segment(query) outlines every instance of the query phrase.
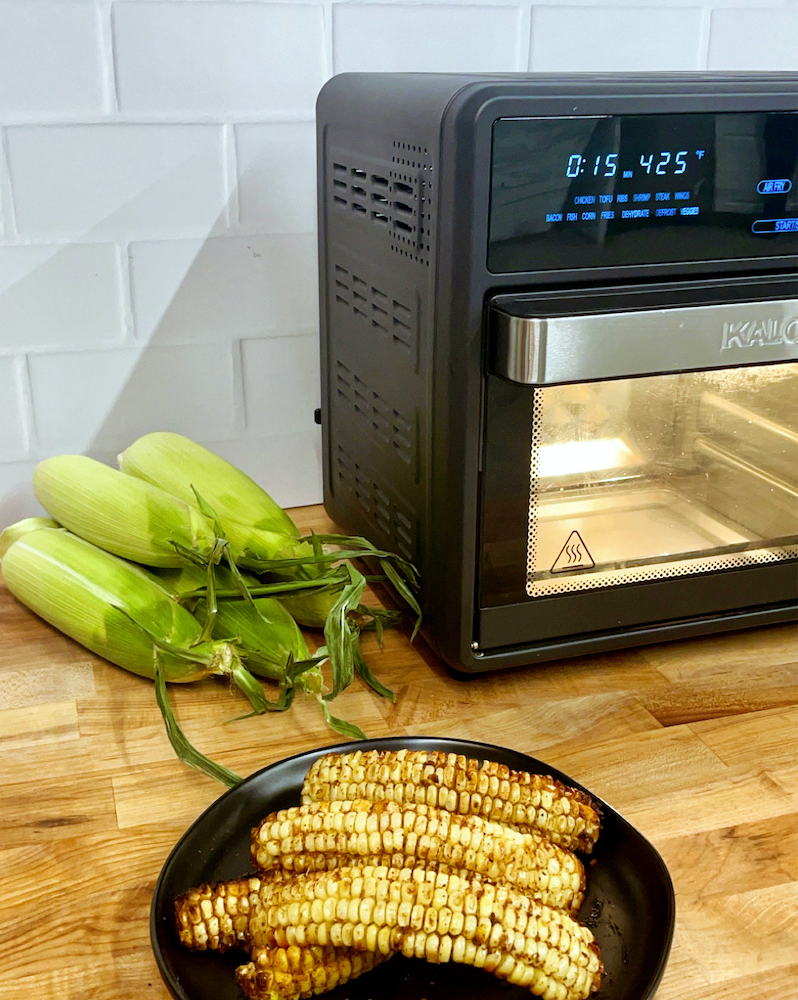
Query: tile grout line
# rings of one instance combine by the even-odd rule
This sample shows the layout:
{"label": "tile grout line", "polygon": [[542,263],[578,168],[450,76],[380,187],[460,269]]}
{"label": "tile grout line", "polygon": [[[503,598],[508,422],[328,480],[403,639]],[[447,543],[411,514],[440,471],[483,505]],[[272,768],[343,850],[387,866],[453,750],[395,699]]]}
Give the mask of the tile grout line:
{"label": "tile grout line", "polygon": [[119,114],[118,82],[116,72],[116,57],[114,40],[115,36],[114,27],[114,14],[113,3],[98,3],[100,57],[102,69],[103,95],[107,115]]}
{"label": "tile grout line", "polygon": [[11,179],[11,170],[8,146],[8,137],[7,128],[0,126],[0,209],[4,210],[2,236],[3,240],[9,240],[15,244],[19,239]]}
{"label": "tile grout line", "polygon": [[133,285],[131,243],[127,242],[114,244],[116,260],[122,313],[121,317],[123,333],[123,346],[138,345],[133,303]]}
{"label": "tile grout line", "polygon": [[29,356],[26,352],[18,358],[17,372],[21,401],[21,412],[27,443],[28,458],[32,459],[40,455],[38,436],[33,403],[33,393],[31,377]]}
{"label": "tile grout line", "polygon": [[334,59],[333,16],[333,4],[332,0],[324,0],[322,7],[324,27],[324,57],[325,63],[324,67],[325,73],[324,75],[325,81],[330,79],[335,73]]}
{"label": "tile grout line", "polygon": [[701,23],[699,54],[699,68],[703,70],[708,70],[712,19],[713,13],[713,9],[710,2],[702,8]]}
{"label": "tile grout line", "polygon": [[534,0],[528,0],[519,7],[518,36],[516,48],[516,64],[519,72],[529,72],[529,64],[531,59],[532,43],[533,10]]}
{"label": "tile grout line", "polygon": [[235,123],[228,121],[221,126],[223,184],[225,196],[224,211],[224,218],[225,228],[229,231],[236,231],[241,227],[239,192],[238,165],[238,156],[236,144]]}

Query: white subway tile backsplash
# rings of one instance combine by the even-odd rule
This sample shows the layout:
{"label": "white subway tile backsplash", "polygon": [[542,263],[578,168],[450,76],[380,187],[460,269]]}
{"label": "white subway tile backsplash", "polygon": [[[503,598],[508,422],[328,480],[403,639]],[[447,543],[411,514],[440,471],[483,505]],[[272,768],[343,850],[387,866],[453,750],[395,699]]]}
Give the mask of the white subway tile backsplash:
{"label": "white subway tile backsplash", "polygon": [[222,154],[222,128],[214,125],[113,124],[11,127],[7,131],[9,165],[18,231],[25,236],[126,240],[162,236],[194,236],[207,234],[224,215],[226,196]]}
{"label": "white subway tile backsplash", "polygon": [[171,430],[206,441],[231,437],[239,431],[235,399],[239,395],[230,347],[211,345],[190,345],[182,347],[170,346],[31,356],[29,362],[34,419],[39,448],[45,451],[120,451],[142,433],[158,430]]}
{"label": "white subway tile backsplash", "polygon": [[517,51],[520,10],[512,6],[383,3],[379,4],[335,3],[333,7],[333,44],[335,72],[360,71],[406,71],[473,72],[513,71],[519,69]]}
{"label": "white subway tile backsplash", "polygon": [[242,369],[246,421],[248,433],[263,436],[275,435],[289,427],[293,430],[309,432],[314,429],[314,411],[320,404],[319,367],[319,336],[313,335],[242,341]]}
{"label": "white subway tile backsplash", "polygon": [[444,72],[680,70],[708,68],[762,70],[798,68],[798,0],[523,0],[331,0],[0,0],[0,526],[40,511],[30,485],[35,458],[59,451],[85,451],[107,461],[139,434],[159,427],[178,430],[212,447],[249,473],[283,505],[315,503],[322,499],[321,439],[312,417],[319,395],[314,102],[330,71],[421,71]]}
{"label": "white subway tile backsplash", "polygon": [[24,115],[59,116],[102,111],[104,102],[98,10],[94,3],[28,2],[21,0],[3,0],[0,4],[0,107],[3,115]]}
{"label": "white subway tile backsplash", "polygon": [[262,438],[247,435],[231,441],[211,445],[212,449],[243,470],[258,483],[282,506],[299,506],[320,503],[322,499],[321,433],[318,427],[311,431],[293,434],[288,427],[281,433]]}
{"label": "white subway tile backsplash", "polygon": [[238,166],[238,191],[240,222],[245,228],[264,233],[314,232],[316,228],[316,150],[315,123],[297,123],[238,125],[235,130],[236,157]]}
{"label": "white subway tile backsplash", "polygon": [[311,234],[213,238],[206,241],[174,241],[135,243],[130,248],[133,302],[137,337],[143,341],[178,342],[229,340],[240,337],[304,332],[318,328],[318,304],[315,237]]}
{"label": "white subway tile backsplash", "polygon": [[112,244],[68,244],[52,246],[0,246],[0,352],[9,349],[35,349],[52,346],[96,346],[120,341],[124,333],[124,325],[117,248]]}
{"label": "white subway tile backsplash", "polygon": [[532,31],[529,66],[533,72],[556,71],[620,72],[625,71],[689,70],[701,68],[702,10],[698,8],[670,8],[652,5],[635,7],[607,6],[586,7],[534,6],[532,13]]}
{"label": "white subway tile backsplash", "polygon": [[120,102],[123,112],[208,115],[229,114],[287,114],[312,117],[316,93],[326,78],[324,62],[324,27],[322,6],[313,4],[182,2],[116,2],[114,28]]}
{"label": "white subway tile backsplash", "polygon": [[32,478],[36,463],[32,461],[16,462],[8,462],[0,461],[0,532],[9,525],[26,517],[41,516],[47,514],[35,498],[32,486]]}
{"label": "white subway tile backsplash", "polygon": [[712,13],[708,65],[712,70],[798,70],[798,6],[787,10],[768,6],[715,10]]}
{"label": "white subway tile backsplash", "polygon": [[22,413],[23,399],[21,388],[20,360],[12,357],[0,357],[0,462],[18,459],[26,454],[28,449],[28,441]]}

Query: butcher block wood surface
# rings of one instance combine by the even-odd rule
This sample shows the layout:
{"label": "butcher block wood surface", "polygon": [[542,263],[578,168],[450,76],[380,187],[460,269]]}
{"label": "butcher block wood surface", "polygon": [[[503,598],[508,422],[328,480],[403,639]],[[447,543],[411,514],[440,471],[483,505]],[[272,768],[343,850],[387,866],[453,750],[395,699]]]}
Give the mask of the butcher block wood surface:
{"label": "butcher block wood surface", "polygon": [[[411,646],[408,629],[387,634],[383,650],[369,639],[366,656],[375,673],[398,694],[395,705],[378,697],[357,680],[335,703],[336,714],[356,723],[371,737],[411,734],[495,742],[539,758],[569,774],[615,807],[658,848],[672,875],[678,902],[674,948],[656,1000],[792,1000],[798,996],[798,633],[794,626],[781,626],[635,649],[457,680],[419,639]],[[195,818],[225,789],[178,762],[167,740],[151,683],[102,661],[40,621],[0,587],[0,1000],[168,998],[148,942],[149,907],[156,879],[172,847]],[[176,715],[189,738],[208,755],[244,776],[290,755],[341,741],[324,723],[315,702],[298,700],[289,712],[225,723],[249,710],[241,695],[216,679],[170,688]],[[321,507],[293,511],[301,527],[330,530]]]}

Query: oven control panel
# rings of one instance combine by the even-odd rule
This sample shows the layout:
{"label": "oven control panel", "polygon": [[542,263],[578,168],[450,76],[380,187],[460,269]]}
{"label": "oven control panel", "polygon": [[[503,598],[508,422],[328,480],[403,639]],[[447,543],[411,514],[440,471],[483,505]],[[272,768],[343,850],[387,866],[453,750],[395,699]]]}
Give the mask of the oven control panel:
{"label": "oven control panel", "polygon": [[496,273],[539,269],[543,259],[547,267],[600,266],[742,257],[780,256],[798,251],[798,112],[624,115],[547,118],[504,118],[496,121],[493,130],[488,267]]}

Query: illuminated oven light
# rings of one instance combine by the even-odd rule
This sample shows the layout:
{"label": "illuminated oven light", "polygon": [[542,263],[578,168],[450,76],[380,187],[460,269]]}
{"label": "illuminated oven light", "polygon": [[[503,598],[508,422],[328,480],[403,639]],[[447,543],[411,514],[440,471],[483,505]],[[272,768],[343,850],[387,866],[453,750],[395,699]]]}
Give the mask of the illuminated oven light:
{"label": "illuminated oven light", "polygon": [[637,463],[638,458],[629,446],[620,438],[585,441],[575,441],[541,446],[537,452],[539,475],[545,478],[623,468]]}

